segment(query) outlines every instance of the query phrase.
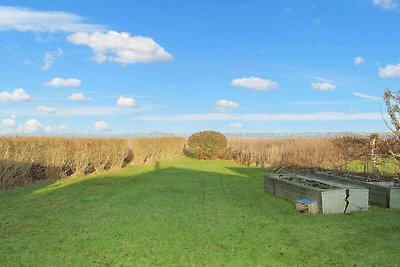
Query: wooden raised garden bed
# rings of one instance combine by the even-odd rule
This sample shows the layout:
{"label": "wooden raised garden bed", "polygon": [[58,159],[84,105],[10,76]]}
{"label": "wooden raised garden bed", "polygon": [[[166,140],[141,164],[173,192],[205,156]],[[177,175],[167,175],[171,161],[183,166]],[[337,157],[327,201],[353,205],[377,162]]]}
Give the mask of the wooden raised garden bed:
{"label": "wooden raised garden bed", "polygon": [[315,180],[309,177],[294,175],[270,174],[265,176],[264,181],[264,188],[265,192],[293,201],[308,197],[316,200],[320,210],[324,214],[348,213],[350,212],[368,209],[368,189],[357,186],[346,186],[339,184],[333,184]]}
{"label": "wooden raised garden bed", "polygon": [[353,185],[363,186],[369,189],[369,200],[371,205],[374,205],[387,208],[393,208],[400,209],[400,183],[389,181],[385,181],[368,177],[361,176],[357,175],[348,174],[340,175],[329,172],[316,172],[317,177],[325,181],[332,181],[346,184]]}

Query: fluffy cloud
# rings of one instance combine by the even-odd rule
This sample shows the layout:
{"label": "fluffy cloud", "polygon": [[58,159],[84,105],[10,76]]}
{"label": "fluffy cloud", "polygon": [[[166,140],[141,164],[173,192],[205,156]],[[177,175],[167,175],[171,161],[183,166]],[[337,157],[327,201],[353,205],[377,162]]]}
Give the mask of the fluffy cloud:
{"label": "fluffy cloud", "polygon": [[157,43],[149,37],[137,36],[130,36],[130,33],[112,31],[108,31],[107,33],[96,32],[92,33],[82,32],[75,33],[68,36],[69,41],[77,45],[87,45],[93,50],[94,54],[93,60],[100,63],[107,61],[116,62],[124,64],[145,63],[160,61],[165,61],[172,60],[172,56]]}
{"label": "fluffy cloud", "polygon": [[387,78],[400,77],[400,63],[396,65],[389,64],[384,68],[379,68],[379,76],[383,78]]}
{"label": "fluffy cloud", "polygon": [[0,92],[0,102],[21,102],[28,101],[32,98],[26,93],[25,89],[19,88],[17,89],[16,89],[11,92],[6,91]]}
{"label": "fluffy cloud", "polygon": [[230,123],[230,127],[233,128],[243,128],[243,125],[240,123]]}
{"label": "fluffy cloud", "polygon": [[13,118],[4,118],[3,120],[2,118],[2,123],[0,124],[0,128],[8,128],[6,129],[16,127],[16,120]]}
{"label": "fluffy cloud", "polygon": [[38,106],[37,109],[39,112],[45,113],[49,113],[52,114],[56,113],[56,110],[53,108],[48,106],[42,105],[40,106]]}
{"label": "fluffy cloud", "polygon": [[20,125],[17,129],[18,132],[30,134],[42,132],[50,132],[53,130],[49,127],[47,127],[41,124],[38,120],[34,119],[30,119],[26,121],[25,121],[23,125]]}
{"label": "fluffy cloud", "polygon": [[63,124],[60,125],[56,128],[61,131],[65,131],[69,130],[69,127]]}
{"label": "fluffy cloud", "polygon": [[328,91],[336,89],[336,85],[332,84],[334,83],[328,82],[318,82],[316,83],[312,83],[311,86],[312,88],[317,90]]}
{"label": "fluffy cloud", "polygon": [[230,108],[234,109],[239,107],[239,104],[233,101],[223,99],[221,100],[216,101],[215,106],[217,111],[221,112],[225,112],[227,108],[228,109]]}
{"label": "fluffy cloud", "polygon": [[84,19],[81,17],[70,13],[53,11],[40,11],[26,8],[12,7],[0,7],[0,30],[32,31],[35,32],[76,32],[83,31],[90,32],[104,30],[104,27],[99,25],[82,23]]}
{"label": "fluffy cloud", "polygon": [[364,99],[377,101],[384,100],[381,98],[377,97],[368,95],[363,93],[353,92],[352,95],[353,95],[360,98],[364,98]]}
{"label": "fluffy cloud", "polygon": [[43,64],[42,69],[44,70],[48,70],[52,65],[56,57],[58,57],[62,55],[63,54],[63,50],[60,48],[59,47],[56,51],[48,52],[45,55],[43,60]]}
{"label": "fluffy cloud", "polygon": [[79,87],[81,84],[81,80],[73,78],[65,79],[57,77],[56,77],[51,80],[43,84],[44,86],[51,87]]}
{"label": "fluffy cloud", "polygon": [[257,77],[249,77],[247,78],[238,78],[234,79],[231,81],[231,85],[237,87],[242,87],[254,90],[269,90],[278,88],[279,84],[276,82],[271,80],[259,78]]}
{"label": "fluffy cloud", "polygon": [[382,9],[391,10],[397,9],[398,5],[395,0],[372,0],[373,4],[382,8]]}
{"label": "fluffy cloud", "polygon": [[99,121],[95,122],[94,126],[97,131],[106,131],[110,130],[110,126],[109,128],[108,124],[103,121]]}
{"label": "fluffy cloud", "polygon": [[69,98],[67,99],[74,101],[80,101],[89,100],[90,98],[86,96],[82,93],[73,93],[67,97]]}
{"label": "fluffy cloud", "polygon": [[8,130],[7,129],[15,128],[17,126],[16,119],[16,114],[12,114],[11,116],[7,118],[3,118],[0,124],[0,129],[4,130],[4,129]]}
{"label": "fluffy cloud", "polygon": [[354,65],[358,66],[359,65],[364,64],[365,62],[364,58],[360,56],[357,56],[354,60]]}
{"label": "fluffy cloud", "polygon": [[117,99],[117,106],[122,107],[128,107],[133,108],[138,107],[138,105],[135,99],[129,97],[125,97],[121,96]]}

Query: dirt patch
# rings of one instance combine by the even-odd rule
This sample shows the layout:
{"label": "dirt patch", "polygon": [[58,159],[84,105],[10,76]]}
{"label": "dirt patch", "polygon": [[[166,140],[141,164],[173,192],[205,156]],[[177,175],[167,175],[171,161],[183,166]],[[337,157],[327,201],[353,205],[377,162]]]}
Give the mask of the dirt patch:
{"label": "dirt patch", "polygon": [[338,187],[330,185],[320,182],[312,180],[302,179],[304,178],[292,177],[282,177],[282,179],[293,182],[317,188],[324,189],[337,189]]}

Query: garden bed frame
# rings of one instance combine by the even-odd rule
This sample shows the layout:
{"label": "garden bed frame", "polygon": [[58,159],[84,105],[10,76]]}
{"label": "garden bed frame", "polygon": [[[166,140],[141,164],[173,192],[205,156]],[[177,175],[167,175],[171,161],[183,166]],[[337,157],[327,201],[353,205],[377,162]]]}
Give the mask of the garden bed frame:
{"label": "garden bed frame", "polygon": [[324,181],[328,181],[341,183],[351,185],[356,185],[365,187],[369,189],[369,198],[370,204],[386,208],[393,208],[400,209],[400,183],[398,183],[391,181],[380,180],[375,178],[366,177],[358,175],[350,174],[339,175],[332,172],[322,171],[316,171],[315,174],[318,178]]}
{"label": "garden bed frame", "polygon": [[[265,176],[264,181],[264,188],[265,192],[281,197],[294,202],[302,198],[308,197],[316,200],[320,210],[324,214],[330,214],[347,213],[355,211],[364,210],[368,210],[368,189],[360,186],[351,185],[351,186],[338,183],[329,183],[310,177],[292,174],[270,174]],[[294,181],[289,181],[288,178],[296,178],[311,181],[313,181],[328,185],[331,189],[323,189],[304,184]]]}

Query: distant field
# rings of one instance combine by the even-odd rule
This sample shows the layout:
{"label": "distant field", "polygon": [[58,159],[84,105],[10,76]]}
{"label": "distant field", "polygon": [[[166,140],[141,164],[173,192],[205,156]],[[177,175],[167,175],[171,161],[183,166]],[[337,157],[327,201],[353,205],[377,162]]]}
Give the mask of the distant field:
{"label": "distant field", "polygon": [[0,193],[0,266],[117,266],[150,265],[273,266],[397,266],[400,261],[400,212],[372,207],[370,211],[343,215],[324,215],[310,216],[296,212],[293,203],[263,193],[263,179],[264,169],[239,165],[228,161],[201,161],[185,158],[142,166],[131,166],[116,172],[60,180],[53,183],[29,185]]}

